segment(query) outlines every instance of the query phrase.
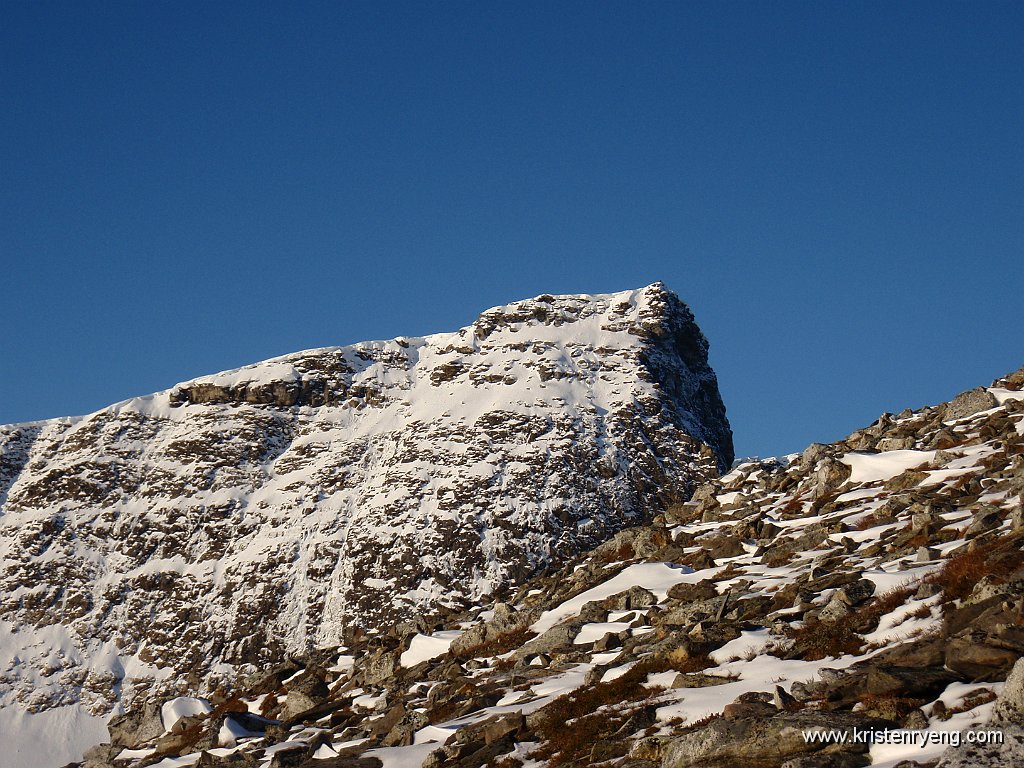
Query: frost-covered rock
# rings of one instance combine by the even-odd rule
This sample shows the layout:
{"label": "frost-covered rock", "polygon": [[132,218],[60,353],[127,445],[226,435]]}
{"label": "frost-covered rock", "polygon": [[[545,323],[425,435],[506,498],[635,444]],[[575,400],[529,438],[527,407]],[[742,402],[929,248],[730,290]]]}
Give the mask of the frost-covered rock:
{"label": "frost-covered rock", "polygon": [[688,498],[697,485],[732,463],[731,434],[703,337],[688,307],[659,283],[643,289],[599,296],[543,296],[486,311],[458,332],[307,351],[178,385],[167,391],[120,403],[91,415],[0,428],[0,653],[0,704],[38,708],[79,702],[97,716],[155,682],[169,693],[206,691],[256,664],[276,664],[293,654],[342,643],[351,627],[386,627],[444,606],[467,605],[573,555]]}

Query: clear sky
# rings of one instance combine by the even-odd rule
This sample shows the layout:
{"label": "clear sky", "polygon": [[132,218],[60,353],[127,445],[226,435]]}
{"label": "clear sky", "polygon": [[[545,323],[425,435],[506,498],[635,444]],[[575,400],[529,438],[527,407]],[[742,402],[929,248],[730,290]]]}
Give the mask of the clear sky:
{"label": "clear sky", "polygon": [[449,2],[434,3],[6,2],[0,18],[0,423],[83,413],[187,379],[300,349],[456,329],[490,306],[543,293],[609,292],[662,280],[691,304],[708,338],[740,455],[784,453],[843,436],[883,412],[940,401],[1024,364],[1024,7],[1023,3]]}

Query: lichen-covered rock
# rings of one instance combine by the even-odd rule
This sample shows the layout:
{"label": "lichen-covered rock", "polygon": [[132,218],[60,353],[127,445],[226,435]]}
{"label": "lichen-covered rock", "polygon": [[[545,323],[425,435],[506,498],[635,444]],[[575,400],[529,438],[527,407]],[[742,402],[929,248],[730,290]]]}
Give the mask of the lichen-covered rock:
{"label": "lichen-covered rock", "polygon": [[948,421],[967,417],[981,411],[995,407],[998,403],[997,399],[986,388],[978,387],[960,394],[945,406],[943,412],[944,419]]}
{"label": "lichen-covered rock", "polygon": [[[675,737],[665,751],[662,763],[663,768],[722,768],[744,764],[763,766],[780,766],[787,760],[819,752],[827,746],[830,753],[843,752],[855,755],[863,755],[868,752],[868,746],[848,738],[846,743],[823,744],[819,741],[804,739],[804,733],[811,731],[828,731],[852,733],[854,729],[874,729],[893,727],[893,723],[850,713],[801,712],[791,713],[782,712],[770,717],[719,718]],[[867,765],[869,761],[865,759],[860,765]]]}

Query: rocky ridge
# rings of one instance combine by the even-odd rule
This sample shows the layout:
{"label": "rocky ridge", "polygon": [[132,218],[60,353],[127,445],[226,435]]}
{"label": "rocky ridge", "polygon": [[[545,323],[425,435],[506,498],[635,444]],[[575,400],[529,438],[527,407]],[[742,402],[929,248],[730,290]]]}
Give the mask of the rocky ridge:
{"label": "rocky ridge", "polygon": [[[454,610],[346,639],[346,644],[269,668],[207,699],[182,698],[111,721],[109,742],[90,751],[82,768],[197,765],[326,768],[613,766],[619,768],[806,768],[1008,766],[1024,760],[1024,374],[1024,369],[941,405],[887,415],[835,445],[814,444],[800,455],[743,464],[700,487],[691,501],[671,505],[649,524],[625,530],[588,553],[494,601],[464,611]],[[931,734],[934,744],[857,743],[855,732]],[[1003,743],[947,746],[940,739],[998,728]]]}
{"label": "rocky ridge", "polygon": [[685,303],[659,283],[643,289],[599,296],[543,296],[483,312],[473,324],[454,333],[307,351],[193,381],[80,418],[0,427],[0,725],[6,740],[35,732],[21,713],[77,713],[72,732],[93,733],[114,708],[178,692],[209,694],[262,666],[353,641],[353,636],[442,610],[463,610],[593,546],[689,497],[695,486],[732,462],[731,434],[703,337]]}

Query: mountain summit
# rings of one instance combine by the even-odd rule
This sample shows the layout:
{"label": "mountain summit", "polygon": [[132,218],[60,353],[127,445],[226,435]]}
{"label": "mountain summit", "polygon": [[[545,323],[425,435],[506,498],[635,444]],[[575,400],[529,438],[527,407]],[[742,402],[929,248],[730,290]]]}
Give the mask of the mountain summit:
{"label": "mountain summit", "polygon": [[0,663],[0,702],[39,710],[72,703],[97,716],[163,679],[188,680],[191,691],[206,689],[261,664],[343,641],[345,633],[369,631],[495,594],[689,498],[694,488],[733,461],[732,437],[703,336],[688,307],[660,283],[642,289],[604,295],[541,296],[488,310],[458,332],[305,351],[189,382],[88,415],[0,428],[0,622],[9,636]]}

